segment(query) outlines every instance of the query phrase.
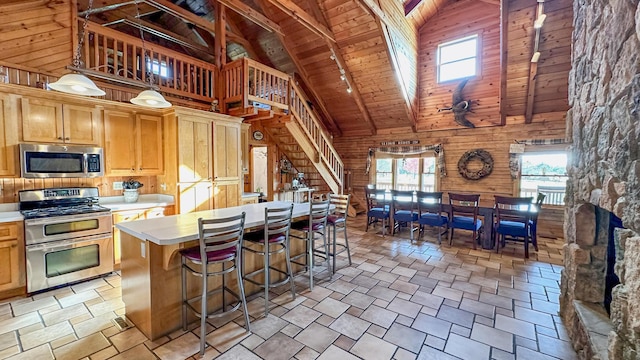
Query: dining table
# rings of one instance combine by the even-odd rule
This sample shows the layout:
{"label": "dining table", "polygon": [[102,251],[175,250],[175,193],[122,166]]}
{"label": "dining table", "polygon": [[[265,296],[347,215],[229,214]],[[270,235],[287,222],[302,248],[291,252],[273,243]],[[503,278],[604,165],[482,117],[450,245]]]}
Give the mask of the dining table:
{"label": "dining table", "polygon": [[[495,206],[481,202],[481,204],[478,208],[478,216],[482,217],[483,223],[482,231],[480,232],[478,241],[482,248],[490,250],[495,248],[493,232],[493,227],[495,211]],[[391,191],[386,191],[384,197],[378,196],[377,200],[388,204],[390,209],[390,222],[391,226],[394,226],[394,217],[393,219],[394,210]],[[535,214],[538,210],[533,202],[531,207],[521,210],[529,213],[532,219],[535,219]],[[417,196],[415,192],[411,200],[415,211],[418,211]],[[442,202],[442,206],[443,212],[448,214],[451,208],[449,203]],[[408,203],[409,199],[401,199]]]}
{"label": "dining table", "polygon": [[[283,207],[290,206],[292,202],[271,201],[267,202],[230,207],[115,224],[121,232],[122,261],[121,266],[122,299],[125,305],[125,315],[133,324],[151,340],[155,340],[180,328],[182,323],[181,303],[181,257],[179,253],[181,249],[198,245],[199,233],[198,218],[213,219],[227,217],[245,212],[245,232],[264,226],[265,208]],[[243,260],[246,272],[251,272],[265,265],[262,259],[246,253]],[[295,203],[293,207],[293,218],[300,218],[308,217],[310,209],[309,203]],[[291,242],[291,255],[299,254],[307,250],[304,241]],[[198,293],[200,286],[194,281],[188,287],[189,298]],[[274,258],[273,266],[284,266],[284,256]],[[220,279],[210,279],[210,289],[221,285]],[[233,287],[235,283],[235,274],[231,274],[226,285]],[[259,291],[247,283],[246,290],[248,294]],[[211,306],[221,306],[221,299]]]}

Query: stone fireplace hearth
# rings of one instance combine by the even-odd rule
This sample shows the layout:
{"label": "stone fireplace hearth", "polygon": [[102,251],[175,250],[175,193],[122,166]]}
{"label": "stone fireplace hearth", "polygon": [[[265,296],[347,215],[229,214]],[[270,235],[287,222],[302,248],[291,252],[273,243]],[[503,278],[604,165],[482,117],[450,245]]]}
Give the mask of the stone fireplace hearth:
{"label": "stone fireplace hearth", "polygon": [[[640,8],[638,1],[626,0],[575,0],[572,67],[569,79],[569,100],[572,107],[567,116],[568,137],[573,141],[565,213],[565,267],[561,282],[561,312],[574,346],[582,359],[640,359],[640,159],[638,155],[640,150]],[[611,315],[609,321],[603,306],[605,283],[609,212],[620,218],[625,229],[615,229],[616,261],[614,271],[621,283],[612,289]]]}

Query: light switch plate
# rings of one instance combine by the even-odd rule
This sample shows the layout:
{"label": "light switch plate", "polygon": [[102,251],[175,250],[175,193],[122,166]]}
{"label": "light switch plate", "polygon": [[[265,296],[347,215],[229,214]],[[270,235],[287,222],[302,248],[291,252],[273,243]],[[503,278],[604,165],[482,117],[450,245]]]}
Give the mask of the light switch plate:
{"label": "light switch plate", "polygon": [[115,181],[117,182],[113,182],[113,190],[123,190],[123,183],[119,181]]}

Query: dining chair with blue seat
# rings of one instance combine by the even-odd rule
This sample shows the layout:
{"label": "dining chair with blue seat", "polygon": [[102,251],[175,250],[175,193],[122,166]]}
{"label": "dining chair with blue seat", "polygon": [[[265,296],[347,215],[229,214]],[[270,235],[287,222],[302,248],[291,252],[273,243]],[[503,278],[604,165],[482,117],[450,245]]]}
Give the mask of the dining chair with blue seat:
{"label": "dining chair with blue seat", "polygon": [[542,204],[547,195],[543,193],[538,193],[535,204],[532,206],[531,219],[529,220],[530,226],[530,231],[532,242],[537,252],[538,247],[537,242],[537,224],[539,215],[542,209]]}
{"label": "dining chair with blue seat", "polygon": [[392,190],[391,193],[392,200],[393,218],[394,222],[392,232],[395,233],[395,229],[400,227],[401,223],[409,224],[410,234],[410,239],[413,240],[413,231],[418,228],[414,228],[413,223],[418,221],[418,212],[414,208],[414,203],[413,199],[414,193],[412,190],[405,191],[399,190]]}
{"label": "dining chair with blue seat", "polygon": [[368,231],[369,225],[382,221],[382,234],[385,235],[386,230],[385,223],[389,221],[390,217],[390,195],[383,189],[371,189],[365,186],[365,190],[367,205],[367,221],[365,231]]}
{"label": "dining chair with blue seat", "polygon": [[482,220],[478,219],[480,194],[466,194],[448,193],[450,207],[449,210],[449,229],[450,227],[449,242],[451,246],[455,229],[459,229],[472,231],[473,235],[473,250],[477,248],[477,243],[482,226]]}
{"label": "dining chair with blue seat", "polygon": [[[495,196],[495,207],[494,240],[497,253],[501,246],[504,247],[506,240],[513,240],[520,241],[521,238],[524,243],[525,258],[529,258],[530,224],[531,215],[532,197],[513,197]],[[537,252],[537,246],[534,247]]]}
{"label": "dining chair with blue seat", "polygon": [[[424,225],[436,228],[438,236],[438,244],[441,244],[441,235],[447,231],[448,231],[448,216],[446,216],[442,204],[442,192],[427,192],[417,191],[418,219],[418,223],[420,227],[420,231],[421,237],[424,233]],[[444,232],[442,229],[444,226]]]}

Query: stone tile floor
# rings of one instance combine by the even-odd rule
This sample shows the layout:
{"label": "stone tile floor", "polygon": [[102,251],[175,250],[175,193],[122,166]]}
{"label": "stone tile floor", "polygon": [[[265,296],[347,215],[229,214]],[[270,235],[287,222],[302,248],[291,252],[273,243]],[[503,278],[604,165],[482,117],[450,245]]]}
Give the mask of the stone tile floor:
{"label": "stone tile floor", "polygon": [[[205,359],[399,359],[494,359],[499,360],[576,359],[563,324],[557,315],[563,239],[540,238],[539,251],[524,261],[522,244],[509,244],[500,254],[486,250],[472,250],[468,234],[457,232],[453,246],[436,244],[434,235],[427,233],[423,241],[410,241],[408,231],[392,236],[382,237],[373,230],[364,233],[364,218],[359,217],[348,225],[353,264],[348,266],[345,252],[338,257],[339,270],[330,281],[322,271],[313,292],[308,290],[308,278],[303,275],[296,277],[298,296],[292,301],[286,285],[274,290],[270,314],[267,318],[263,317],[264,298],[256,295],[248,299],[253,333],[246,333],[241,312],[209,321]],[[199,325],[194,323],[189,332],[177,331],[156,341],[150,341],[134,327],[120,332],[110,320],[125,312],[121,296],[119,274],[105,277],[27,297],[0,301],[0,359],[198,359]]]}

